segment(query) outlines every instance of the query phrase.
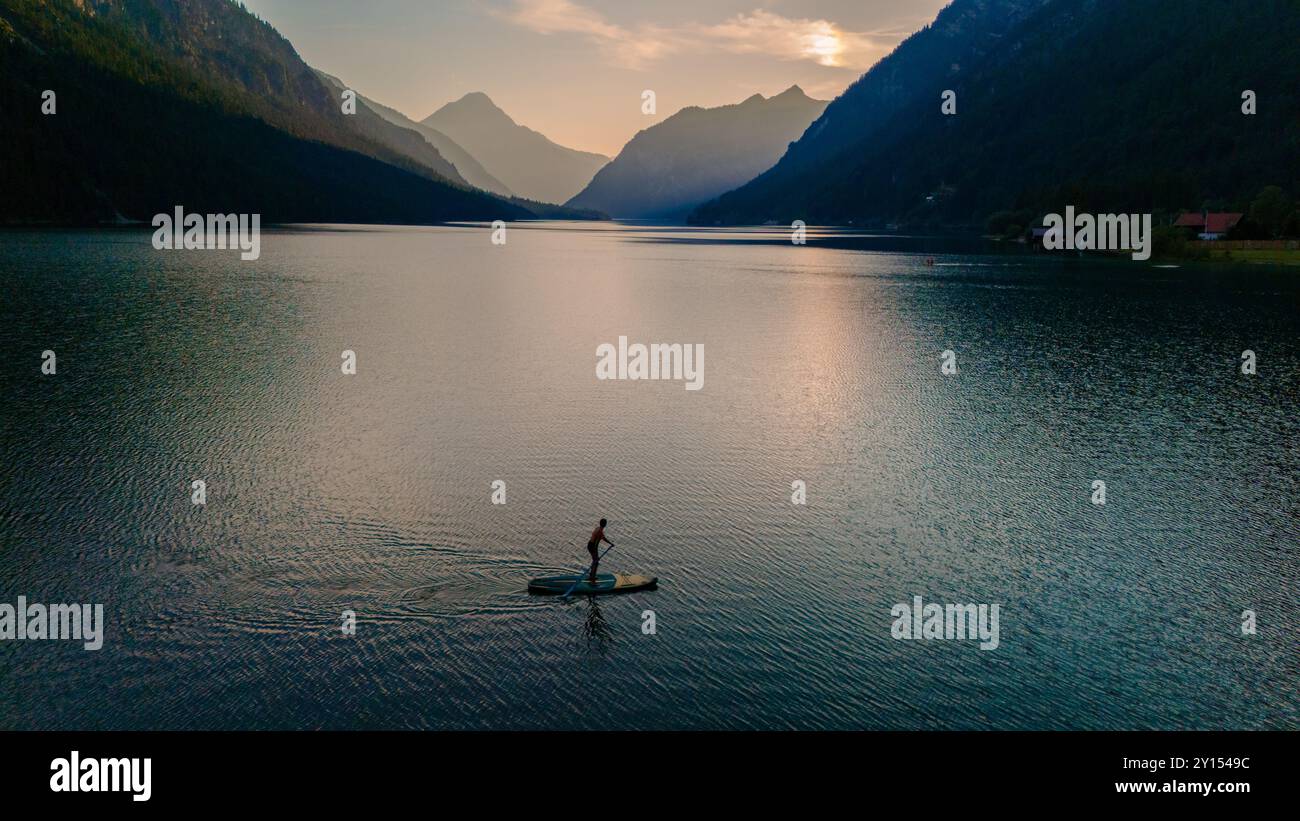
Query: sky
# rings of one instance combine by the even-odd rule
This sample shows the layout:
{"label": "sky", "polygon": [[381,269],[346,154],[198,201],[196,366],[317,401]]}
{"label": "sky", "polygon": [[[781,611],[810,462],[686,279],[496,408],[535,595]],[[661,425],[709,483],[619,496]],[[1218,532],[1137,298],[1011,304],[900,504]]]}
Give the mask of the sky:
{"label": "sky", "polygon": [[[562,145],[612,156],[637,132],[690,105],[709,107],[737,103],[757,92],[769,97],[797,83],[812,97],[830,100],[908,35],[930,22],[946,0],[369,0],[244,0],[245,6],[281,31],[310,65],[334,75],[359,92],[421,121],[442,105],[475,90],[485,92],[517,122],[539,131]],[[656,114],[642,114],[642,93],[655,91]]]}

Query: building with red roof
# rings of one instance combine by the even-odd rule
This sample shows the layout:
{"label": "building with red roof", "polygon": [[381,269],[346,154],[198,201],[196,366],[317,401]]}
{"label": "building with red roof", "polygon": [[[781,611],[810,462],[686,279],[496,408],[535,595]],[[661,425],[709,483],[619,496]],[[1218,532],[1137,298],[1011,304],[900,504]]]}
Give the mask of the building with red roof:
{"label": "building with red roof", "polygon": [[1219,239],[1239,223],[1244,215],[1240,213],[1227,213],[1203,212],[1201,213],[1185,213],[1179,216],[1174,225],[1192,230],[1200,240],[1215,240]]}

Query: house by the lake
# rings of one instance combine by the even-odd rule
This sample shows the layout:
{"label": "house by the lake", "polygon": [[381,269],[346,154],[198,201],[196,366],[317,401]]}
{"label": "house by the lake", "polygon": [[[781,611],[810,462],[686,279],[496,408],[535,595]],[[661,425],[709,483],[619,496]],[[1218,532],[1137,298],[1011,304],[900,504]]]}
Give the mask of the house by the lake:
{"label": "house by the lake", "polygon": [[1240,213],[1218,213],[1209,211],[1198,213],[1185,213],[1179,216],[1173,225],[1186,229],[1200,240],[1218,240],[1227,234],[1244,216]]}

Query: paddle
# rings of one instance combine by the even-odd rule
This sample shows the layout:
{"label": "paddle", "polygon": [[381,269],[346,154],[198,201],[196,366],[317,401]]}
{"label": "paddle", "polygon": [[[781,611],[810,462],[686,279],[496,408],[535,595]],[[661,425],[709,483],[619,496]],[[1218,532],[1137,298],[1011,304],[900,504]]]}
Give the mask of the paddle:
{"label": "paddle", "polygon": [[[581,574],[571,587],[560,597],[566,599],[587,576],[587,574]],[[611,542],[604,552],[600,553],[596,561],[597,562],[609,552],[615,545]]]}

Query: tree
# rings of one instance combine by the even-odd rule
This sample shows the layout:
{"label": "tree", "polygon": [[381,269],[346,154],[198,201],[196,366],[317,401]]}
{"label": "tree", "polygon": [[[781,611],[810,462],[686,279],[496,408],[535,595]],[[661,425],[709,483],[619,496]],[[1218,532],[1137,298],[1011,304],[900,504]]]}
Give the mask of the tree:
{"label": "tree", "polygon": [[1300,210],[1292,212],[1284,225],[1282,233],[1283,237],[1293,239],[1300,239]]}
{"label": "tree", "polygon": [[1251,221],[1262,227],[1272,239],[1281,236],[1285,224],[1292,211],[1292,201],[1279,186],[1266,186],[1251,204],[1249,215]]}

